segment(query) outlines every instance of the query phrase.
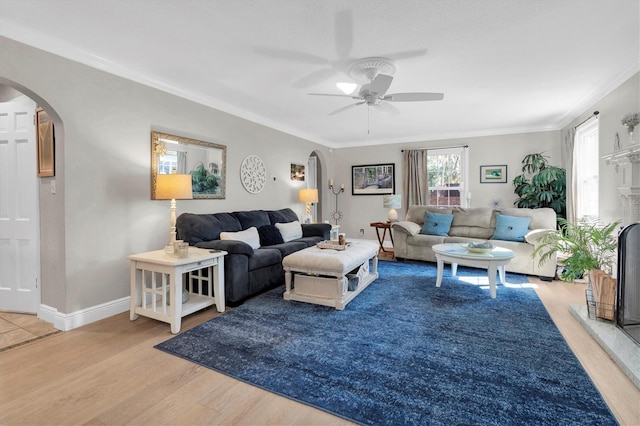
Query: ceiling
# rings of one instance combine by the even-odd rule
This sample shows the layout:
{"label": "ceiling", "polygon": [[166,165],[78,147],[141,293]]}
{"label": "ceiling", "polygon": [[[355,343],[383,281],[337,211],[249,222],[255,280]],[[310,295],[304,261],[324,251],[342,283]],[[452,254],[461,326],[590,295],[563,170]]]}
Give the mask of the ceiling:
{"label": "ceiling", "polygon": [[[54,53],[330,147],[370,145],[560,129],[640,69],[640,1],[636,0],[359,0],[138,0],[132,1],[110,0],[0,0],[0,35],[46,50]],[[353,80],[347,70],[354,60],[378,55],[396,61],[394,79],[388,92],[444,92],[444,101],[393,103],[400,112],[396,116],[362,105],[332,116],[327,114],[356,101],[348,98],[311,96],[307,93],[340,93],[334,83]]]}

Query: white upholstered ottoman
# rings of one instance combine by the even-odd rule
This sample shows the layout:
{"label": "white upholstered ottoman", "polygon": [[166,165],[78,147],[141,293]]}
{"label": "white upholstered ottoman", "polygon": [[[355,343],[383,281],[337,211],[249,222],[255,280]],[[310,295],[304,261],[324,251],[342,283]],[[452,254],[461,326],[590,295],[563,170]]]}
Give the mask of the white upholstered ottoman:
{"label": "white upholstered ottoman", "polygon": [[[285,271],[285,278],[286,290],[283,296],[285,300],[299,301],[333,307],[339,310],[343,310],[347,304],[377,278],[378,242],[363,240],[354,240],[345,250],[321,249],[317,247],[310,247],[288,255],[283,260],[283,267]],[[372,259],[372,266],[370,271],[369,264]],[[351,275],[351,279],[347,278],[347,274]]]}

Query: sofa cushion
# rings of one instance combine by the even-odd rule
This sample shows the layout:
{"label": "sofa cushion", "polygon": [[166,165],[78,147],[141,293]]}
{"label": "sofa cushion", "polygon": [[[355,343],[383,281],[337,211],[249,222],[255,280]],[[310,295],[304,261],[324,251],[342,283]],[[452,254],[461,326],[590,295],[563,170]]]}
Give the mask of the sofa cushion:
{"label": "sofa cushion", "polygon": [[[328,238],[323,237],[319,236],[303,236],[302,238],[296,239],[290,242],[300,242],[304,243],[307,247],[315,246],[316,244],[328,239]],[[304,225],[303,228],[304,230]]]}
{"label": "sofa cushion", "polygon": [[271,224],[267,225],[264,225],[259,228],[258,229],[260,240],[260,246],[271,246],[284,243],[284,241],[280,232],[276,226]]}
{"label": "sofa cushion", "polygon": [[[244,242],[231,240],[222,240],[218,239],[209,241],[196,243],[195,247],[206,249],[220,250],[225,251],[230,255],[240,255],[253,256],[254,249]],[[225,268],[227,267],[225,263]]]}
{"label": "sofa cushion", "polygon": [[270,266],[271,265],[280,264],[282,261],[282,256],[280,251],[270,247],[265,248],[261,248],[254,250],[253,255],[248,258],[248,270],[251,271]]}
{"label": "sofa cushion", "polygon": [[498,240],[510,241],[525,242],[524,237],[527,233],[531,219],[528,217],[523,217],[509,216],[496,213],[496,226],[495,231],[491,239]]}
{"label": "sofa cushion", "polygon": [[276,223],[275,225],[281,233],[284,242],[287,242],[296,239],[302,238],[303,234],[301,225],[299,221],[293,221],[295,222],[283,223]]}
{"label": "sofa cushion", "polygon": [[409,221],[403,221],[399,222],[395,222],[391,225],[394,232],[401,232],[408,235],[412,236],[418,234],[421,230],[421,226],[416,223]]}
{"label": "sofa cushion", "polygon": [[327,223],[314,223],[310,224],[302,224],[303,238],[308,237],[319,237],[322,239],[326,240],[330,239],[331,225]]}
{"label": "sofa cushion", "polygon": [[524,240],[528,243],[534,245],[538,245],[544,237],[550,233],[556,232],[556,229],[535,229],[530,231],[524,236]]}
{"label": "sofa cushion", "polygon": [[282,223],[287,223],[299,220],[295,212],[289,208],[271,211],[267,211],[268,216],[271,224]]}
{"label": "sofa cushion", "polygon": [[242,230],[241,224],[235,216],[229,213],[201,214],[183,213],[177,218],[176,225],[178,238],[187,242],[192,246],[199,242],[204,242],[218,239],[221,231],[233,232]]}
{"label": "sofa cushion", "polygon": [[425,214],[428,211],[436,213],[447,214],[451,214],[453,210],[452,208],[439,207],[431,206],[415,205],[411,205],[408,210],[406,216],[405,220],[416,223],[422,225],[424,220]]}
{"label": "sofa cushion", "polygon": [[251,211],[241,211],[233,212],[233,215],[237,218],[241,225],[243,230],[253,227],[258,228],[264,225],[272,224],[271,223],[267,212],[262,210],[255,210]]}
{"label": "sofa cushion", "polygon": [[220,240],[230,240],[246,242],[251,248],[256,249],[260,247],[260,239],[257,228],[253,226],[243,231],[231,232],[220,232]]}
{"label": "sofa cushion", "polygon": [[[529,225],[529,230],[542,229],[557,229],[557,214],[552,208],[539,208],[535,209],[525,208],[501,208],[503,209],[496,210],[496,212],[504,215],[520,217],[527,217],[531,218],[531,222]],[[493,225],[495,226],[495,219],[494,217]]]}
{"label": "sofa cushion", "polygon": [[282,258],[283,258],[290,254],[301,250],[307,248],[307,244],[299,240],[294,240],[296,241],[292,241],[280,244],[269,246],[269,248],[277,249],[281,252]]}
{"label": "sofa cushion", "polygon": [[449,232],[449,236],[454,236],[483,239],[489,239],[492,235],[494,231],[492,224],[492,220],[493,210],[489,208],[469,208],[455,207],[453,210],[453,221]]}
{"label": "sofa cushion", "polygon": [[435,213],[427,211],[424,218],[424,224],[421,233],[430,235],[447,236],[450,229],[453,218],[453,214]]}

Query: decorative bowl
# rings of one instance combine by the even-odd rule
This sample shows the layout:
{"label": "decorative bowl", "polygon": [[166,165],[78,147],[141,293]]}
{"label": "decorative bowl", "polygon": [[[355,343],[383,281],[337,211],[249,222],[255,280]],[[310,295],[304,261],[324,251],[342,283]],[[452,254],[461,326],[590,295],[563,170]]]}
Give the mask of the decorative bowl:
{"label": "decorative bowl", "polygon": [[491,251],[495,247],[490,242],[486,241],[485,242],[475,243],[471,243],[463,244],[463,245],[469,252],[476,253],[486,253]]}

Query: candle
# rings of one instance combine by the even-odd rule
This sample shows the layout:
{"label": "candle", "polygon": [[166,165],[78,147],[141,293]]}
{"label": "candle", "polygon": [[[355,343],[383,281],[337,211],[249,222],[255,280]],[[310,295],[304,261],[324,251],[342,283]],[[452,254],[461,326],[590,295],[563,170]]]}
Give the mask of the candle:
{"label": "candle", "polygon": [[344,189],[344,184],[341,184],[340,187],[342,189]]}
{"label": "candle", "polygon": [[333,179],[329,179],[329,186],[333,186]]}

